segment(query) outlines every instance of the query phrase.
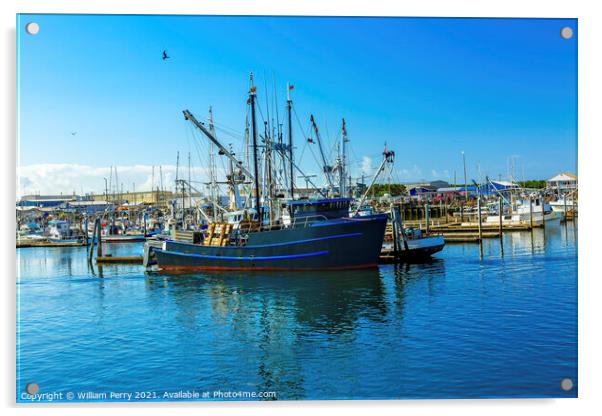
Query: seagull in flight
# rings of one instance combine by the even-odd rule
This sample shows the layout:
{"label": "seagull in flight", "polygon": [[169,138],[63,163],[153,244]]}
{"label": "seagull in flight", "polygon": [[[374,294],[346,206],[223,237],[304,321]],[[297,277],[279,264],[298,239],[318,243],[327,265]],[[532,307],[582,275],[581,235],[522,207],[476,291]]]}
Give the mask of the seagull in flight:
{"label": "seagull in flight", "polygon": [[166,60],[170,58],[167,54],[166,50],[164,50],[163,53],[162,59],[165,61]]}

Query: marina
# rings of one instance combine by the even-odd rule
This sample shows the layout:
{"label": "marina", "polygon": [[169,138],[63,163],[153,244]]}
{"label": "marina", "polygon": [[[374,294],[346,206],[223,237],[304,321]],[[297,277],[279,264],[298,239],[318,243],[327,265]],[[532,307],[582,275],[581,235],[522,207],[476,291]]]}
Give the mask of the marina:
{"label": "marina", "polygon": [[[189,110],[182,110],[184,118],[209,146],[210,178],[206,193],[198,190],[191,178],[191,158],[188,154],[188,178],[176,175],[172,190],[164,186],[160,165],[160,187],[151,190],[151,200],[140,200],[119,188],[117,168],[112,168],[101,199],[92,197],[24,198],[17,204],[17,247],[87,245],[91,264],[97,246],[96,262],[111,264],[139,262],[148,270],[287,270],[341,270],[374,267],[380,263],[397,263],[423,260],[445,249],[445,243],[479,243],[481,252],[483,239],[498,238],[503,248],[503,232],[545,229],[546,223],[574,221],[577,214],[577,176],[567,173],[559,174],[536,188],[528,188],[515,181],[491,180],[488,176],[480,183],[449,186],[448,182],[438,181],[443,187],[420,184],[409,189],[404,184],[395,184],[396,195],[392,195],[392,173],[396,153],[384,144],[381,162],[367,184],[363,174],[360,182],[354,182],[349,172],[347,148],[350,144],[345,118],[341,124],[334,161],[324,151],[320,130],[314,115],[310,115],[311,135],[305,144],[317,145],[325,185],[318,186],[304,173],[294,156],[292,84],[286,85],[286,143],[282,123],[277,128],[264,119],[264,130],[257,130],[257,88],[251,72],[249,79],[246,126],[244,137],[245,157],[241,159],[217,138],[212,106],[206,122],[199,121]],[[142,256],[115,257],[102,254],[102,244],[145,242]],[[213,165],[216,157],[224,158],[229,165],[224,181],[219,181]],[[306,189],[300,189],[294,178],[297,170],[306,181]],[[226,185],[226,195],[221,195],[219,184]],[[177,151],[177,173],[181,156]],[[374,195],[379,186],[380,196]]]}

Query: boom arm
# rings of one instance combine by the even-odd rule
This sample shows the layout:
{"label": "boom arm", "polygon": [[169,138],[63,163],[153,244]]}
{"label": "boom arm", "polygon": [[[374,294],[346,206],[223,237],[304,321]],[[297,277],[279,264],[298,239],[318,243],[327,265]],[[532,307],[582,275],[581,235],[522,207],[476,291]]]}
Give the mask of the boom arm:
{"label": "boom arm", "polygon": [[230,160],[234,163],[237,168],[241,169],[242,172],[250,178],[253,179],[254,175],[243,166],[242,162],[238,160],[233,156],[232,156],[231,152],[222,145],[208,129],[203,126],[188,110],[184,110],[183,112],[185,119],[189,121],[206,135],[210,141],[216,145],[220,151],[224,155]]}
{"label": "boom arm", "polygon": [[324,153],[317,126],[314,119],[313,115],[310,115],[310,120],[316,135],[323,164],[323,168],[326,175],[326,178],[331,189],[334,188],[331,176],[332,167],[328,164]]}
{"label": "boom arm", "polygon": [[353,215],[356,215],[363,204],[372,187],[376,181],[378,177],[383,170],[387,162],[393,162],[394,152],[385,150],[383,153],[384,156],[382,161],[369,186],[366,190],[362,196]]}

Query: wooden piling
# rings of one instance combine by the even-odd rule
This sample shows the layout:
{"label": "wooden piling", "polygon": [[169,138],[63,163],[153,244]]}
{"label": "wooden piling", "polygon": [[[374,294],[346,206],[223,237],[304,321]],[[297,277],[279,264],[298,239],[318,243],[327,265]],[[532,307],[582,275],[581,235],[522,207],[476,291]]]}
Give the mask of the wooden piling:
{"label": "wooden piling", "polygon": [[481,203],[481,199],[480,195],[477,199],[477,205],[478,225],[478,229],[479,239],[482,240],[482,222]]}
{"label": "wooden piling", "polygon": [[481,260],[483,257],[483,243],[482,222],[481,201],[481,197],[482,196],[478,195],[477,200],[477,211],[478,229],[479,249],[479,253]]}
{"label": "wooden piling", "polygon": [[541,203],[541,204],[542,226],[545,232],[545,207],[544,198],[542,194],[540,201]]}
{"label": "wooden piling", "polygon": [[94,249],[94,246],[96,238],[97,229],[99,225],[99,218],[95,219],[93,231],[92,239],[91,243],[89,247],[89,261],[92,262]]}
{"label": "wooden piling", "polygon": [[531,231],[533,228],[533,204],[532,197],[530,197],[529,198],[530,215],[529,217],[530,221],[530,225]]}
{"label": "wooden piling", "polygon": [[83,223],[83,226],[84,230],[83,230],[85,245],[87,246],[89,245],[88,230],[88,217],[89,216],[85,215]]}
{"label": "wooden piling", "polygon": [[428,234],[430,229],[430,207],[428,203],[424,205],[425,221],[426,225],[425,226],[426,233]]}
{"label": "wooden piling", "polygon": [[445,224],[446,222],[446,225],[449,220],[449,218],[447,218],[447,201],[445,201],[445,204],[443,206],[443,212],[445,216]]}
{"label": "wooden piling", "polygon": [[501,255],[503,256],[504,252],[503,239],[503,200],[501,196],[499,198],[499,225],[500,241],[500,245]]}
{"label": "wooden piling", "polygon": [[399,250],[399,228],[398,226],[400,213],[399,208],[394,207],[392,203],[390,207],[391,213],[392,230],[393,238],[393,245],[394,251],[393,255],[395,260],[399,259],[400,255]]}
{"label": "wooden piling", "polygon": [[101,232],[101,227],[100,218],[98,218],[97,221],[98,221],[97,234],[97,257],[103,257],[102,247]]}

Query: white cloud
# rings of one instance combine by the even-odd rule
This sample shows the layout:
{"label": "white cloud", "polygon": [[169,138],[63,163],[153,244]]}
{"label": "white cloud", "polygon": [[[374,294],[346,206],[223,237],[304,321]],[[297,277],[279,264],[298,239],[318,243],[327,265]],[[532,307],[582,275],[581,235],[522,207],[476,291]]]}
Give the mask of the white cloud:
{"label": "white cloud", "polygon": [[371,173],[372,167],[372,158],[371,158],[367,156],[363,156],[362,158],[361,169],[363,173],[367,174]]}
{"label": "white cloud", "polygon": [[404,182],[411,181],[415,181],[422,180],[422,170],[418,166],[414,164],[411,169],[405,168],[397,169],[396,174],[400,181]]}
{"label": "white cloud", "polygon": [[[52,195],[77,193],[77,194],[93,192],[97,194],[105,192],[105,178],[115,186],[115,174],[111,175],[111,167],[95,167],[87,165],[73,164],[36,164],[17,167],[17,197],[30,194]],[[150,190],[153,182],[153,165],[134,165],[132,166],[116,166],[117,174],[120,190],[123,183],[123,191],[133,191],[134,185],[137,191]],[[154,188],[159,187],[161,183],[160,170],[163,176],[163,188],[167,190],[173,190],[176,173],[176,165],[163,165],[154,167]],[[207,181],[207,168],[193,167],[191,171],[191,181]],[[179,176],[188,179],[188,168],[180,166]],[[197,184],[198,190],[203,190],[205,185]],[[222,172],[217,173],[222,177]]]}

